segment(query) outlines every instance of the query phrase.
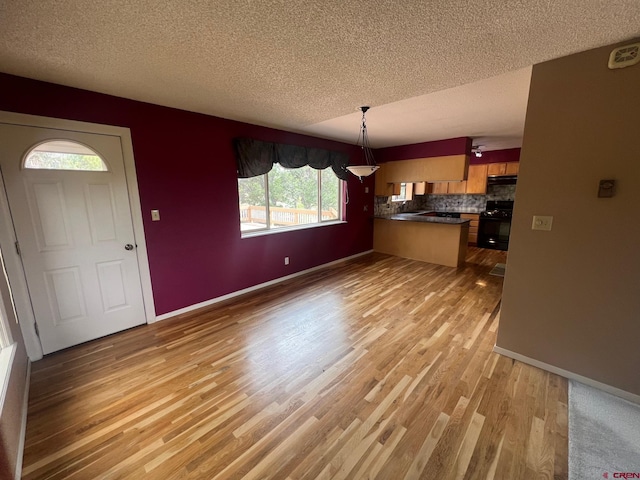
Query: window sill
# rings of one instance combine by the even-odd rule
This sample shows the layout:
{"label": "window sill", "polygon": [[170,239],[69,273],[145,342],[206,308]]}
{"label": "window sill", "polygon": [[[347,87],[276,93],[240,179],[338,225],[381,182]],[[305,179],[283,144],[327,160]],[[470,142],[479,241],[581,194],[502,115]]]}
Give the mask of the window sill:
{"label": "window sill", "polygon": [[275,229],[267,230],[257,230],[253,231],[241,232],[241,239],[255,237],[289,232],[323,227],[341,224],[346,224],[347,222],[343,220],[339,221],[335,221],[318,223],[311,224],[299,225],[288,227],[283,227]]}

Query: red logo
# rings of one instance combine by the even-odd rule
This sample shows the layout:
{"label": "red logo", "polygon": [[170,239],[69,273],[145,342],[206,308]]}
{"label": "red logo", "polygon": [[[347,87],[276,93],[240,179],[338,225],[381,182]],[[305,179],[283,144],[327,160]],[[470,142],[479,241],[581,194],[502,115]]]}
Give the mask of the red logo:
{"label": "red logo", "polygon": [[603,475],[604,478],[607,479],[609,478],[608,472],[604,472]]}

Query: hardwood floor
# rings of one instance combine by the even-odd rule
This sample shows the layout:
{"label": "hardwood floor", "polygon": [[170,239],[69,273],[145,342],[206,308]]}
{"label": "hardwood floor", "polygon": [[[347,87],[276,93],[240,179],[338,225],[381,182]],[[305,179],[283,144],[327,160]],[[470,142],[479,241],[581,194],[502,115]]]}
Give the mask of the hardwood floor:
{"label": "hardwood floor", "polygon": [[496,262],[505,262],[505,253],[471,248],[465,266],[458,270],[379,254],[367,255],[198,312],[124,332],[51,355],[33,365],[23,472],[24,479],[374,479],[562,479],[567,477],[567,383],[563,378],[493,353],[503,278],[487,275]]}

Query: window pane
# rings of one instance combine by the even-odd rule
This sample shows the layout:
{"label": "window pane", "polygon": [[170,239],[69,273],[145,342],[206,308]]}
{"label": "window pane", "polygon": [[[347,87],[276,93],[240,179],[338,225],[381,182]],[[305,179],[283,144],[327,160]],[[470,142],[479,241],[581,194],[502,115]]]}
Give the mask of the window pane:
{"label": "window pane", "polygon": [[400,194],[398,195],[393,195],[392,197],[392,201],[404,201],[408,200],[407,195],[407,184],[405,183],[401,183]]}
{"label": "window pane", "polygon": [[331,221],[340,219],[340,181],[333,172],[331,168],[327,168],[321,171],[321,183],[322,205],[322,221]]}
{"label": "window pane", "polygon": [[295,169],[286,169],[275,163],[272,169],[268,174],[269,182],[269,204],[271,228],[277,228],[318,222],[318,175],[317,170],[307,166]]}
{"label": "window pane", "polygon": [[42,144],[33,149],[26,158],[24,164],[24,168],[33,169],[67,170],[86,171],[108,171],[106,164],[97,153],[85,146],[75,142],[67,141],[51,141]]}
{"label": "window pane", "polygon": [[239,198],[240,208],[240,223],[242,232],[266,228],[266,199],[265,182],[266,174],[261,176],[244,179],[238,179]]}

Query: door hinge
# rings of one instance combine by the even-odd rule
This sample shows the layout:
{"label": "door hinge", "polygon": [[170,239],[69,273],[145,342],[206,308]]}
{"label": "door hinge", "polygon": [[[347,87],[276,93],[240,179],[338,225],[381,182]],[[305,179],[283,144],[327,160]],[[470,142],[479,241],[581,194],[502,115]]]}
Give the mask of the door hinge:
{"label": "door hinge", "polygon": [[21,256],[21,252],[20,248],[19,243],[17,240],[15,243],[16,253],[20,256]]}
{"label": "door hinge", "polygon": [[34,322],[34,326],[35,330],[37,336],[40,337],[39,330],[37,322]]}

